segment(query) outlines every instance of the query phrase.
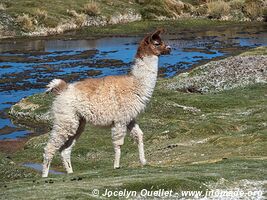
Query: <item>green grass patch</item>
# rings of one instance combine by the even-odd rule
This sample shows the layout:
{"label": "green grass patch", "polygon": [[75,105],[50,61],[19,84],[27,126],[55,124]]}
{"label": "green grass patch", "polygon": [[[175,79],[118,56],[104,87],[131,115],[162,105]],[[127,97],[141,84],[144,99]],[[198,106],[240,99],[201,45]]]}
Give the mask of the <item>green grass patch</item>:
{"label": "green grass patch", "polygon": [[[52,199],[64,199],[80,197],[80,198],[95,199],[91,194],[92,190],[98,188],[102,194],[107,189],[115,191],[125,189],[139,191],[143,189],[154,190],[160,189],[173,190],[177,192],[184,190],[198,190],[205,191],[212,185],[216,186],[217,182],[224,183],[219,187],[237,187],[245,179],[256,181],[262,181],[267,174],[266,149],[267,140],[266,136],[266,99],[263,95],[267,88],[267,84],[259,84],[216,93],[198,94],[191,94],[162,89],[161,84],[166,80],[160,80],[147,109],[138,119],[145,136],[145,148],[148,165],[144,167],[140,167],[137,151],[137,145],[133,143],[133,139],[127,136],[122,149],[121,170],[112,170],[114,153],[109,129],[102,129],[88,125],[78,141],[73,151],[72,160],[74,175],[51,175],[48,179],[40,179],[40,173],[20,166],[25,162],[42,163],[43,150],[48,138],[48,134],[34,137],[28,141],[24,149],[12,155],[12,163],[11,168],[5,155],[1,156],[0,166],[1,170],[0,176],[2,181],[0,196],[5,199],[9,198],[16,199],[30,196],[33,198],[41,196]],[[58,153],[52,163],[52,169],[64,171]],[[200,112],[190,112],[176,106],[177,104],[199,108]],[[27,98],[34,103],[42,103],[43,94]],[[47,107],[51,104],[50,100],[44,103]]]}
{"label": "green grass patch", "polygon": [[100,28],[98,27],[85,27],[80,30],[76,32],[79,36],[85,36],[98,37],[120,35],[134,36],[146,33],[153,31],[157,28],[164,28],[170,33],[177,33],[177,31],[185,29],[204,29],[211,26],[216,27],[224,26],[229,25],[237,25],[236,22],[223,21],[204,19],[180,19],[178,20],[156,21],[150,20],[146,20],[116,25],[108,25]]}
{"label": "green grass patch", "polygon": [[254,48],[241,54],[243,56],[259,55],[267,55],[267,48],[266,46],[262,46],[260,47]]}

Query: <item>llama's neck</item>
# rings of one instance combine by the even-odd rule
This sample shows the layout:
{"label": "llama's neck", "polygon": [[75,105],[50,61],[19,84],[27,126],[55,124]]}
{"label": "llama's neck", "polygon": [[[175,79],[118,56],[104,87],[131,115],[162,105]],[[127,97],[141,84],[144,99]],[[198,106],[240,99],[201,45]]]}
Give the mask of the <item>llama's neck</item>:
{"label": "llama's neck", "polygon": [[141,59],[136,57],[134,65],[132,67],[131,74],[136,80],[138,85],[137,87],[137,91],[136,91],[141,98],[142,96],[142,100],[146,102],[151,97],[156,84],[158,69],[158,56],[146,56]]}
{"label": "llama's neck", "polygon": [[136,58],[135,61],[134,65],[132,67],[131,74],[138,78],[143,78],[147,76],[148,75],[155,75],[155,77],[157,77],[158,67],[158,56],[152,55],[154,56],[147,56],[142,58]]}

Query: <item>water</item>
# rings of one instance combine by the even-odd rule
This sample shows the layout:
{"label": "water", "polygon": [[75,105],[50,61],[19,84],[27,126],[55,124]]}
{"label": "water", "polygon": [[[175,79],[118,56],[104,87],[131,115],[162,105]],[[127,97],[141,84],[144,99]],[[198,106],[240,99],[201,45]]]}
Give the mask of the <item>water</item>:
{"label": "water", "polygon": [[[22,166],[30,168],[40,172],[42,171],[42,165],[38,163],[26,163],[22,164]],[[63,172],[55,171],[57,170],[50,169],[49,172],[51,174],[64,174]]]}
{"label": "water", "polygon": [[[108,75],[115,75],[126,74],[129,70],[136,52],[137,47],[140,37],[110,37],[94,40],[57,40],[59,39],[16,41],[5,43],[0,43],[0,140],[8,139],[12,139],[29,135],[31,131],[16,127],[9,119],[7,113],[8,108],[24,97],[44,91],[45,85],[54,78],[62,78],[67,81],[71,82],[90,77],[102,77]],[[231,55],[243,49],[267,45],[267,27],[245,27],[227,28],[218,30],[206,31],[189,31],[165,36],[165,40],[171,46],[173,50],[171,55],[162,56],[160,59],[160,66],[159,75],[162,77],[171,77],[200,63],[221,57]]]}

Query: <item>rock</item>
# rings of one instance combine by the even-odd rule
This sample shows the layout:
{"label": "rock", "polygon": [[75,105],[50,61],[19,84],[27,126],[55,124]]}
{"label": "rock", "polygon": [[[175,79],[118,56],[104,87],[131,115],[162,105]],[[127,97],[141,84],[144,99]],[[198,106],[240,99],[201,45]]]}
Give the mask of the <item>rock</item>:
{"label": "rock", "polygon": [[166,84],[166,87],[173,90],[189,91],[189,88],[195,88],[196,91],[207,92],[211,92],[218,91],[227,90],[238,87],[242,87],[248,85],[258,83],[267,83],[267,55],[260,55],[258,56],[238,56],[227,58],[223,60],[210,62],[202,66],[200,66],[194,69],[188,74],[181,74],[175,77],[173,81]]}
{"label": "rock", "polygon": [[36,27],[38,28],[34,31],[26,33],[22,33],[26,36],[44,36],[63,33],[64,32],[70,30],[74,30],[81,27],[88,26],[102,26],[116,24],[123,23],[127,23],[141,20],[141,16],[140,14],[135,12],[135,10],[131,9],[126,9],[124,13],[114,12],[116,13],[109,17],[103,16],[92,16],[86,15],[83,21],[79,24],[76,23],[75,18],[71,20],[61,22],[60,24],[53,28],[41,27]]}
{"label": "rock", "polygon": [[22,124],[26,126],[29,124],[31,128],[33,123],[37,123],[50,124],[51,122],[51,117],[50,108],[52,104],[53,98],[54,98],[52,94],[42,93],[38,94],[36,94],[32,96],[25,98],[24,98],[10,108],[9,113],[10,117],[14,123],[17,123]]}

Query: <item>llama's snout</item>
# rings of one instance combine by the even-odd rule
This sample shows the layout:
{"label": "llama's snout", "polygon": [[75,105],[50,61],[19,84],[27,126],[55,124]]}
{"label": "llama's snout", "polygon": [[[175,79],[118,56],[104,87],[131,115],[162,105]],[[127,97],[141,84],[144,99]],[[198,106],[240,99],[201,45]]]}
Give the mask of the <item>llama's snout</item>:
{"label": "llama's snout", "polygon": [[171,46],[167,45],[165,48],[165,49],[162,53],[162,55],[167,55],[171,53]]}

